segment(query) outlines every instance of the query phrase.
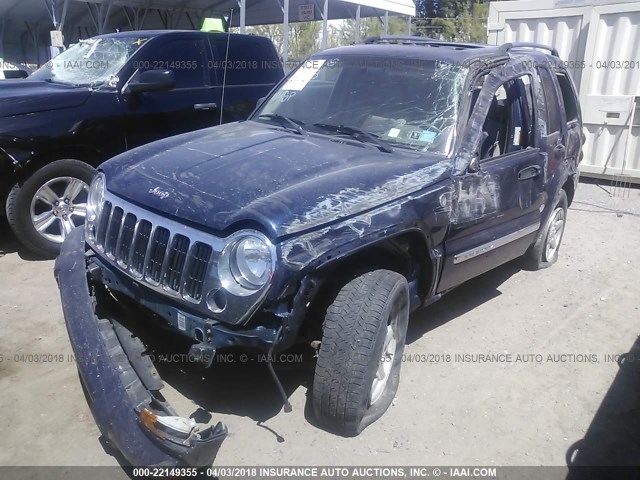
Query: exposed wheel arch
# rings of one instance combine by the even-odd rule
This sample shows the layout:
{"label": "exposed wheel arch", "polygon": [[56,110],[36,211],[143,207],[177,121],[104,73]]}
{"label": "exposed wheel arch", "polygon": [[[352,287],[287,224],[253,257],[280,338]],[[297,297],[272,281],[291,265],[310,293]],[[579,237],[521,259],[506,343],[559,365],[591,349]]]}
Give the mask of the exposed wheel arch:
{"label": "exposed wheel arch", "polygon": [[[335,256],[329,261],[318,267],[314,275],[319,283],[319,288],[309,309],[311,323],[316,323],[313,319],[323,318],[323,314],[327,307],[334,299],[341,287],[363,273],[380,269],[393,271],[404,276],[410,285],[415,285],[418,296],[423,301],[432,289],[436,280],[435,266],[429,254],[429,241],[421,230],[408,230],[366,245],[356,250]],[[314,325],[308,325],[312,330]]]}
{"label": "exposed wheel arch", "polygon": [[86,163],[95,169],[108,157],[105,153],[86,145],[74,145],[70,146],[65,146],[46,151],[46,153],[37,153],[21,168],[17,172],[17,183],[23,182],[38,170],[43,167],[58,160],[72,159]]}

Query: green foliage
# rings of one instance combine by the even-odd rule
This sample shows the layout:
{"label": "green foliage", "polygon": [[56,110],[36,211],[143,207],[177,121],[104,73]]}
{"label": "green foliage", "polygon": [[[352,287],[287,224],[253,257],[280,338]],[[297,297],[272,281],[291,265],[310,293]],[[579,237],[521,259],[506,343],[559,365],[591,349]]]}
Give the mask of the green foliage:
{"label": "green foliage", "polygon": [[[320,50],[320,40],[321,36],[322,22],[313,21],[311,22],[298,22],[289,24],[289,58],[296,59],[301,59],[314,52]],[[280,56],[283,55],[283,24],[272,24],[270,25],[251,26],[246,28],[246,33],[264,36],[270,38],[273,42]]]}
{"label": "green foliage", "polygon": [[[321,49],[322,21],[312,21],[310,22],[298,22],[289,24],[289,58],[299,60]],[[352,44],[355,40],[355,20],[344,20],[342,21],[331,21],[328,26],[327,47],[332,47]],[[246,33],[254,34],[268,37],[273,41],[280,57],[283,53],[283,25],[279,24],[252,26],[246,28]],[[379,18],[361,18],[360,35],[361,40],[367,37],[384,34],[384,26]],[[388,34],[407,34],[407,23],[406,18],[389,16]],[[238,28],[233,28],[232,32],[239,32]]]}
{"label": "green foliage", "polygon": [[[356,25],[354,20],[344,20],[341,24],[335,25],[331,25],[329,28],[328,45],[329,47],[353,44],[355,41],[355,33]],[[368,37],[375,36],[379,36],[384,34],[384,24],[377,18],[362,18],[360,26],[360,39],[361,41]],[[406,18],[389,16],[387,33],[390,35],[408,35]]]}
{"label": "green foliage", "polygon": [[[435,12],[423,6],[422,10],[431,16],[424,18],[417,18],[415,23],[417,32],[422,35],[444,40],[481,43],[486,43],[488,35],[486,31],[489,3],[478,0],[439,0],[439,8]],[[418,11],[422,11],[419,5]]]}

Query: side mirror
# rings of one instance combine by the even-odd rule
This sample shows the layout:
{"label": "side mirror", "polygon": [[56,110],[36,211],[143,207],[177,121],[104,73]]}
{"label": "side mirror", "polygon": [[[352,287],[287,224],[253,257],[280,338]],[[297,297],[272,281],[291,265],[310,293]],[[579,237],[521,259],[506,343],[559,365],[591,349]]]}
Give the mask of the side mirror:
{"label": "side mirror", "polygon": [[467,169],[468,173],[475,173],[479,171],[480,167],[479,157],[476,154],[471,160],[469,164]]}
{"label": "side mirror", "polygon": [[159,91],[165,91],[173,89],[175,86],[175,75],[173,71],[169,70],[147,70],[147,71],[135,73],[125,86],[122,91],[123,94],[135,94],[144,92]]}
{"label": "side mirror", "polygon": [[255,108],[256,110],[262,106],[262,105],[265,101],[267,97],[265,95],[257,100]]}
{"label": "side mirror", "polygon": [[7,79],[23,79],[28,77],[28,73],[26,71],[22,70],[4,70],[4,78]]}

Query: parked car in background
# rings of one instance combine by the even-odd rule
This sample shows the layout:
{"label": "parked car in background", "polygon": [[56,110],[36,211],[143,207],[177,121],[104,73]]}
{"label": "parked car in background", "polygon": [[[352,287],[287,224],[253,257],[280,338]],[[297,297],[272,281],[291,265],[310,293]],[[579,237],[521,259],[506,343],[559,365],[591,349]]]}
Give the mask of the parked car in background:
{"label": "parked car in background", "polygon": [[158,139],[222,123],[246,118],[255,106],[257,100],[266,95],[284,75],[275,49],[270,40],[257,36],[191,31],[139,31],[109,34],[81,41],[56,57],[25,80],[0,81],[0,205],[18,239],[31,250],[43,256],[56,256],[64,238],[75,227],[84,222],[88,189],[96,166],[114,155]]}
{"label": "parked car in background", "polygon": [[[210,463],[227,432],[225,426],[204,427],[177,415],[161,401],[157,374],[136,331],[165,328],[184,338],[189,357],[210,366],[217,350],[232,347],[252,348],[271,356],[299,343],[318,350],[310,402],[318,424],[341,435],[355,436],[384,413],[396,396],[410,311],[432,303],[463,282],[511,260],[521,258],[534,270],[556,263],[569,207],[576,189],[583,136],[580,110],[573,85],[560,60],[546,46],[509,44],[498,47],[441,42],[418,37],[382,37],[358,45],[321,51],[304,61],[258,107],[248,120],[172,137],[120,155],[103,164],[90,189],[85,230],[77,229],[69,236],[55,265],[67,327],[77,360],[78,367],[99,427],[131,462]],[[288,400],[272,368],[271,373],[288,408]],[[112,361],[92,362],[96,355],[110,357]]]}
{"label": "parked car in background", "polygon": [[26,78],[32,73],[31,69],[23,65],[18,64],[6,61],[0,58],[0,80],[9,79],[19,79]]}

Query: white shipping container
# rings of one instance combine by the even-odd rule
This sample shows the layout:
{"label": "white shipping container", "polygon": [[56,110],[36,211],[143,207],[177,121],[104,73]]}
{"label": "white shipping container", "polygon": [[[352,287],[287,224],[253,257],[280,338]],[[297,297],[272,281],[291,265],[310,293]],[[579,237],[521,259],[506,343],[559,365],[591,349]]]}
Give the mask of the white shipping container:
{"label": "white shipping container", "polygon": [[495,45],[511,42],[537,42],[555,47],[574,80],[579,92],[586,138],[581,172],[586,176],[630,175],[636,183],[640,180],[640,0],[519,0],[490,2],[488,25],[488,42]]}

